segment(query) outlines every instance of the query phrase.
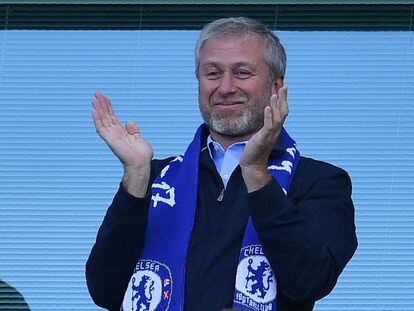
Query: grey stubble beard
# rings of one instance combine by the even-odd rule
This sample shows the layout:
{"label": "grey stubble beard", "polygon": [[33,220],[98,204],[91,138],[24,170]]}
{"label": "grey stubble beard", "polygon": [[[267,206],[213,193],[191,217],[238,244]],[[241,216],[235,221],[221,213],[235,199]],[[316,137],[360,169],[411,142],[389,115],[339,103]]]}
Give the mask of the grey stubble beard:
{"label": "grey stubble beard", "polygon": [[[247,107],[241,111],[241,115],[235,117],[223,115],[221,116],[216,115],[207,108],[201,104],[199,99],[199,108],[204,122],[208,128],[223,136],[236,137],[246,136],[247,135],[252,134],[258,131],[263,127],[264,121],[264,107],[270,104],[271,91],[268,88],[268,94],[263,96],[257,102],[251,103],[249,99],[244,105],[251,105],[251,107]],[[208,106],[210,107],[215,104],[210,101]]]}

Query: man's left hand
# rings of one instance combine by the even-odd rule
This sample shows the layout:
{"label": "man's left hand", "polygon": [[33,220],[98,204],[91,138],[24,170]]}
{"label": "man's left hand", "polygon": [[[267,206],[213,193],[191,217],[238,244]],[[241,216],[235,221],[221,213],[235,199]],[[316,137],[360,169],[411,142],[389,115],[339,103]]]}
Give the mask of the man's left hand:
{"label": "man's left hand", "polygon": [[255,134],[251,137],[247,143],[244,151],[240,160],[240,165],[243,178],[249,193],[257,190],[263,187],[271,180],[271,176],[268,172],[267,168],[268,164],[268,158],[275,142],[280,134],[285,120],[288,114],[287,91],[287,87],[285,85],[279,89],[277,94],[273,94],[270,99],[270,105],[265,107],[264,112],[264,126]]}

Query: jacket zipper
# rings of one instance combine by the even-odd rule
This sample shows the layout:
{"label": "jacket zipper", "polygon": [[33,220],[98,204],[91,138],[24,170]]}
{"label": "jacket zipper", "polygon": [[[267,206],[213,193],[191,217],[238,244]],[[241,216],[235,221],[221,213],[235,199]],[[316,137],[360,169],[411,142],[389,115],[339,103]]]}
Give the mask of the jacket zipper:
{"label": "jacket zipper", "polygon": [[225,189],[224,187],[221,191],[221,192],[218,198],[217,199],[218,202],[222,202],[224,195]]}

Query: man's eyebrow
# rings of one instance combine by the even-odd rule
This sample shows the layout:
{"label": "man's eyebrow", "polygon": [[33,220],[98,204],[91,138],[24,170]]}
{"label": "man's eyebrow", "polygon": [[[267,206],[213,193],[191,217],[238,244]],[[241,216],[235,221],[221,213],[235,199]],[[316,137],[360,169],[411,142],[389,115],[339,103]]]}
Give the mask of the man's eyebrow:
{"label": "man's eyebrow", "polygon": [[240,61],[235,63],[231,66],[235,68],[239,67],[244,66],[245,66],[253,68],[257,67],[256,65],[250,62],[242,61]]}
{"label": "man's eyebrow", "polygon": [[[241,61],[231,64],[231,68],[237,68],[242,66],[251,67],[249,68],[254,68],[258,67],[254,64],[250,62],[244,61]],[[208,60],[200,64],[200,67],[213,66],[218,67],[222,64],[221,63],[214,61],[210,61]]]}
{"label": "man's eyebrow", "polygon": [[207,61],[203,62],[199,65],[203,67],[208,66],[216,66],[216,68],[219,64],[218,62],[212,61]]}

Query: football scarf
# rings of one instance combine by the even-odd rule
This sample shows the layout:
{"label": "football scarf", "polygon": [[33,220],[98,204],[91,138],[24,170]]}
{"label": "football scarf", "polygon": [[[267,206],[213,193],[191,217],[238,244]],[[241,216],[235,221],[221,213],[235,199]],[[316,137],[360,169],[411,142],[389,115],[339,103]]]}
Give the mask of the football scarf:
{"label": "football scarf", "polygon": [[[199,156],[202,144],[202,132],[205,125],[201,125],[198,129],[193,140],[182,157],[176,157],[159,174],[152,185],[152,191],[145,245],[126,290],[121,310],[127,311],[156,310],[184,310],[185,273],[186,261],[197,203]],[[235,283],[234,307],[246,310],[276,310],[276,279],[266,258],[251,219],[249,218],[240,254]],[[269,163],[268,169],[271,175],[276,178],[286,195],[293,175],[300,157],[294,142],[283,128],[282,129],[284,152],[280,157]]]}

